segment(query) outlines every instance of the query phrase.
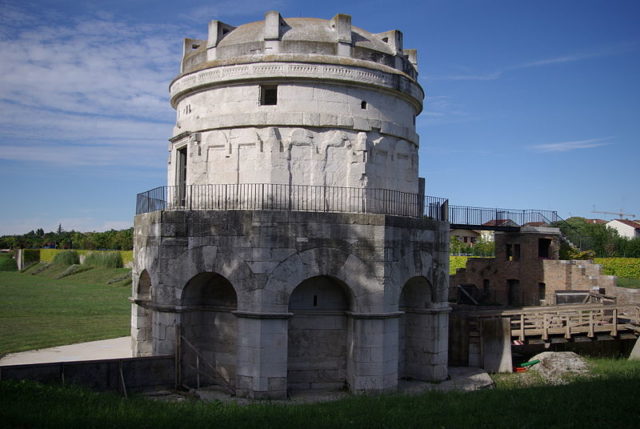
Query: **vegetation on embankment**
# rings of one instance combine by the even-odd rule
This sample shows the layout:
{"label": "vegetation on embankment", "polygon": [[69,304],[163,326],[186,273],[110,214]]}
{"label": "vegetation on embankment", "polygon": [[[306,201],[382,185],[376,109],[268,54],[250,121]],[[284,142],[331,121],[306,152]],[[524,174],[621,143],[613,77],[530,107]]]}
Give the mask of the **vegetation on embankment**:
{"label": "vegetation on embankment", "polygon": [[15,271],[17,270],[17,266],[12,254],[10,253],[0,253],[0,271]]}
{"label": "vegetation on embankment", "polygon": [[320,428],[376,428],[399,427],[474,428],[550,428],[605,427],[617,428],[636,427],[640,414],[636,398],[640,383],[640,362],[600,359],[595,362],[594,374],[573,379],[570,383],[558,386],[540,384],[525,388],[517,383],[499,382],[496,389],[483,390],[469,393],[455,392],[432,392],[411,396],[393,394],[369,396],[354,396],[338,401],[313,404],[278,404],[266,402],[243,406],[229,404],[188,401],[167,403],[138,397],[127,399],[114,394],[98,393],[75,387],[47,386],[30,382],[0,382],[0,420],[8,427],[88,427],[92,428],[113,427],[143,427],[164,428],[210,426],[213,422],[216,428],[287,428],[291,427]]}
{"label": "vegetation on embankment", "polygon": [[[130,278],[128,269],[95,268],[80,270],[73,274],[57,279],[73,265],[39,263],[24,272],[0,272],[0,354],[116,337],[128,335],[130,330]],[[114,279],[118,281],[107,284]]]}

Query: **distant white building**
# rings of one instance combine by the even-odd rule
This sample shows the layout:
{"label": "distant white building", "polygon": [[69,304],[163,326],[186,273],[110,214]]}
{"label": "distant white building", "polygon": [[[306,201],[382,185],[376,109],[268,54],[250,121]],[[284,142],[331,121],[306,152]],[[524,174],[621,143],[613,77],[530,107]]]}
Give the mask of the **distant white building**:
{"label": "distant white building", "polygon": [[636,238],[640,238],[640,222],[635,221],[631,220],[621,219],[617,219],[606,223],[606,226],[617,231],[621,237],[623,237],[631,239]]}

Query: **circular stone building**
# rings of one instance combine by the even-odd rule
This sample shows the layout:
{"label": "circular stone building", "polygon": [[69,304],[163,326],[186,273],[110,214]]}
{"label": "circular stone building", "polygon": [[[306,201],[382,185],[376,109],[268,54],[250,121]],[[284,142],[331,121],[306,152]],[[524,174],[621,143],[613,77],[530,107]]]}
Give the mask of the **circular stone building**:
{"label": "circular stone building", "polygon": [[351,25],[351,16],[338,14],[330,20],[303,18],[285,19],[272,10],[264,20],[235,27],[216,21],[209,22],[208,40],[185,39],[181,72],[170,85],[171,102],[178,115],[169,147],[168,185],[138,195],[135,225],[135,257],[132,316],[133,347],[136,355],[176,354],[179,382],[188,386],[218,384],[236,395],[259,398],[283,398],[291,391],[313,389],[347,389],[356,393],[394,390],[402,377],[439,382],[446,377],[448,321],[448,225],[442,218],[443,201],[424,198],[424,181],[418,178],[418,141],[414,119],[422,111],[423,90],[417,82],[416,51],[403,49],[400,31],[373,34]]}

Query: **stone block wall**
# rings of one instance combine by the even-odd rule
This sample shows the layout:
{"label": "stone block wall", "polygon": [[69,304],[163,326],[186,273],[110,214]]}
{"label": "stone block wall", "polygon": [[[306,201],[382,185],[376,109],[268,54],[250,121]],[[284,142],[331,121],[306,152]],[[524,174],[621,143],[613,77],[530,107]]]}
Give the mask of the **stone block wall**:
{"label": "stone block wall", "polygon": [[[373,392],[395,389],[400,376],[436,381],[446,378],[447,344],[448,224],[430,220],[377,215],[252,211],[166,211],[136,216],[135,224],[134,298],[132,334],[137,354],[175,353],[176,332],[197,342],[199,325],[213,323],[215,327],[200,347],[240,396],[273,398],[286,396],[288,390],[299,388],[336,388],[347,385],[352,392]],[[223,289],[227,282],[235,299],[220,315],[214,291]],[[420,291],[418,309],[411,303],[400,304],[400,295],[407,286]],[[147,275],[150,283],[150,294],[143,290]],[[404,363],[406,375],[399,373],[399,360]]]}
{"label": "stone block wall", "polygon": [[561,290],[590,290],[596,287],[605,289],[607,294],[611,294],[615,285],[615,277],[601,274],[601,266],[590,261],[573,261],[559,260],[559,232],[551,228],[523,228],[522,233],[496,233],[496,258],[470,258],[465,269],[460,270],[451,277],[451,296],[457,296],[456,285],[471,284],[476,286],[484,302],[502,305],[521,306],[534,306],[548,304],[555,304],[555,292]]}

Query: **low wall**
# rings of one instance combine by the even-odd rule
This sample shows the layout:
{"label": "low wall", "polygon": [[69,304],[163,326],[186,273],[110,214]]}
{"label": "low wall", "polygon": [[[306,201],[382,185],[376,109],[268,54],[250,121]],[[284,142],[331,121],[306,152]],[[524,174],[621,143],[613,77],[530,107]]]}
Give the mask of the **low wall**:
{"label": "low wall", "polygon": [[0,366],[0,380],[28,380],[47,383],[75,384],[99,391],[138,392],[171,388],[175,387],[175,356],[152,356],[116,359],[32,364]]}
{"label": "low wall", "polygon": [[617,299],[616,304],[640,304],[640,289],[635,289],[619,287],[615,287],[613,290],[612,295],[616,296]]}

